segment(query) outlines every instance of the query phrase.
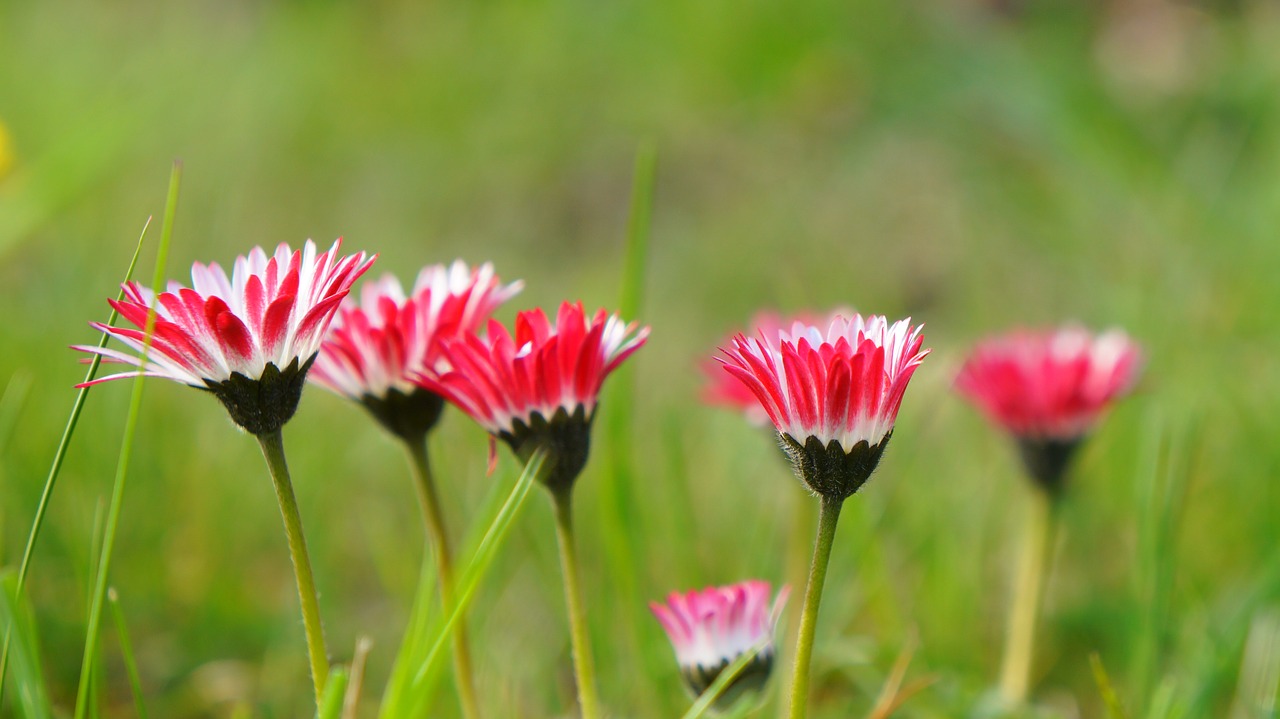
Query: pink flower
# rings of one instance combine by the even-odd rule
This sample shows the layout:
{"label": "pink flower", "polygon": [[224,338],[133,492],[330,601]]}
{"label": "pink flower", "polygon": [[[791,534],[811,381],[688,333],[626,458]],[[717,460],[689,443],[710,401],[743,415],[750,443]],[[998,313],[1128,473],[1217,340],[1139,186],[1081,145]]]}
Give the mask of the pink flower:
{"label": "pink flower", "polygon": [[922,349],[921,327],[911,327],[909,318],[890,325],[884,316],[863,317],[855,314],[848,320],[837,316],[826,329],[798,322],[773,337],[736,335],[730,348],[722,348],[724,368],[750,389],[775,426],[798,475],[818,494],[843,498],[855,492],[875,468],[891,434],[909,380],[930,350]]}
{"label": "pink flower", "polygon": [[593,317],[588,316],[580,303],[562,305],[553,325],[541,309],[518,313],[514,337],[499,323],[490,319],[487,336],[471,335],[461,340],[445,343],[441,352],[450,369],[437,376],[422,373],[417,379],[421,385],[454,403],[495,436],[505,440],[525,462],[539,446],[549,450],[547,484],[554,488],[567,487],[585,465],[589,444],[589,431],[604,379],[647,340],[648,328],[639,329],[601,310]]}
{"label": "pink flower", "polygon": [[415,384],[415,376],[433,375],[445,368],[441,360],[442,343],[473,333],[499,305],[520,291],[522,282],[501,286],[490,263],[471,270],[459,259],[450,266],[434,265],[421,269],[411,296],[407,297],[399,281],[391,274],[362,286],[360,305],[348,298],[340,310],[326,338],[310,376],[312,382],[361,403],[392,432],[407,438],[416,438],[428,431],[438,418],[443,398]]}
{"label": "pink flower", "polygon": [[1139,349],[1123,332],[1112,330],[1095,337],[1083,328],[1072,326],[1049,332],[1018,331],[981,342],[969,356],[956,379],[956,389],[1010,433],[1019,436],[1072,440],[1087,434],[1114,400],[1127,393],[1135,383],[1141,366]]}
{"label": "pink flower", "polygon": [[[174,282],[160,295],[134,282],[124,284],[125,300],[108,302],[139,329],[90,324],[124,343],[138,355],[113,349],[77,345],[74,349],[102,355],[106,359],[141,367],[146,376],[162,377],[210,391],[219,397],[237,423],[255,435],[276,430],[294,414],[306,374],[331,320],[353,283],[375,260],[364,253],[339,257],[341,239],[321,255],[310,239],[299,252],[281,243],[271,258],[259,247],[236,260],[231,278],[218,264],[193,264],[191,290]],[[156,325],[145,363],[142,359],[148,311],[155,304]],[[87,385],[136,376],[137,372],[125,372],[94,380]]]}
{"label": "pink flower", "polygon": [[974,349],[956,377],[956,389],[992,419],[1017,438],[1029,471],[1039,480],[1055,488],[1077,443],[1089,432],[1114,401],[1131,390],[1143,364],[1139,349],[1122,331],[1112,330],[1096,336],[1079,326],[1069,326],[1053,331],[1019,331],[984,341]]}
{"label": "pink flower", "polygon": [[695,695],[704,692],[722,671],[740,656],[758,648],[756,655],[733,682],[722,697],[727,705],[744,692],[761,688],[771,672],[774,655],[773,639],[778,618],[790,591],[784,586],[770,607],[771,585],[766,581],[750,580],[731,585],[670,594],[664,605],[652,601],[649,605],[671,641],[684,678]]}

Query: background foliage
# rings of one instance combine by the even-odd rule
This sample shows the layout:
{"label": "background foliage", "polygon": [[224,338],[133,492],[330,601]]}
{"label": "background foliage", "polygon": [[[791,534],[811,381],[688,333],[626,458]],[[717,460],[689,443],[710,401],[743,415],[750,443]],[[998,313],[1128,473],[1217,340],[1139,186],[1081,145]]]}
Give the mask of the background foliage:
{"label": "background foliage", "polygon": [[[1276,267],[1280,267],[1280,12],[1269,2],[936,0],[776,3],[748,1],[336,2],[112,4],[0,2],[0,112],[12,161],[0,188],[0,386],[0,564],[16,564],[46,469],[82,370],[66,345],[91,341],[146,215],[159,213],[170,158],[187,166],[169,273],[178,279],[192,260],[229,262],[252,246],[344,236],[348,248],[381,252],[375,271],[410,277],[426,262],[493,260],[504,278],[525,278],[528,289],[499,314],[580,297],[590,306],[617,306],[634,150],[651,141],[659,156],[642,319],[654,336],[610,393],[636,387],[632,437],[601,431],[577,500],[603,697],[619,716],[673,716],[686,706],[667,643],[644,604],[670,591],[749,577],[800,583],[816,505],[798,488],[766,434],[698,401],[698,362],[758,308],[823,309],[840,304],[924,321],[932,355],[909,390],[892,447],[875,479],[849,504],[836,546],[815,661],[819,716],[864,715],[902,647],[919,638],[908,678],[932,681],[899,716],[968,716],[995,675],[1023,488],[1012,451],[948,387],[965,349],[985,332],[1071,320],[1128,328],[1150,353],[1144,384],[1086,447],[1072,481],[1045,623],[1039,695],[1049,716],[1100,716],[1103,710],[1087,657],[1097,651],[1133,715],[1252,716],[1273,706],[1280,664],[1280,573],[1275,516],[1280,501]],[[234,432],[216,401],[177,386],[155,383],[147,392],[113,575],[154,716],[302,716],[309,698],[291,577],[269,483],[253,441]],[[375,704],[409,610],[423,548],[403,457],[357,408],[313,389],[285,433],[334,652],[349,655],[359,633],[373,636],[366,704]],[[549,505],[535,496],[479,595],[471,620],[485,699],[495,716],[557,716],[573,696]],[[51,695],[63,706],[73,697],[87,605],[89,550],[110,483],[129,388],[119,383],[92,392],[36,557],[30,587]],[[483,432],[450,411],[432,445],[458,534],[489,491]],[[113,633],[105,632],[103,713],[128,716],[132,706]]]}

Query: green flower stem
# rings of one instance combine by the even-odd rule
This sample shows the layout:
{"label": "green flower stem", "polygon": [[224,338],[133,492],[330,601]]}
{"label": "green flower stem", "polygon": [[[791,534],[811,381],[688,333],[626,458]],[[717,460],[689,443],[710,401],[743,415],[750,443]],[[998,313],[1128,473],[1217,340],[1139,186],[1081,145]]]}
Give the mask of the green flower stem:
{"label": "green flower stem", "polygon": [[583,607],[577,555],[573,531],[571,507],[571,488],[566,488],[560,491],[552,491],[560,558],[569,617],[571,641],[580,707],[583,719],[597,719],[600,715],[600,706],[596,685],[595,670],[585,612]]}
{"label": "green flower stem", "polygon": [[325,680],[329,674],[328,657],[320,615],[318,597],[307,549],[300,515],[286,462],[281,431],[277,430],[257,436],[271,475],[283,519],[300,598],[302,615],[317,706],[321,705]]}
{"label": "green flower stem", "polygon": [[[455,604],[455,580],[449,539],[445,527],[438,494],[430,465],[425,434],[419,441],[406,440],[405,444],[408,452],[423,515],[438,572],[441,601],[447,616]],[[464,619],[460,617],[452,632],[455,678],[464,717],[468,719],[477,719],[481,715],[475,689],[471,659]]]}
{"label": "green flower stem", "polygon": [[811,657],[819,608],[838,520],[844,499],[823,496],[821,502],[818,529],[805,597],[796,649],[789,715],[790,719],[802,719],[807,715]]}
{"label": "green flower stem", "polygon": [[1025,702],[1029,694],[1034,656],[1036,626],[1040,612],[1049,567],[1056,521],[1056,498],[1041,487],[1034,487],[1031,494],[1031,504],[1026,514],[1025,531],[1011,607],[999,688],[1002,699],[1008,706],[1019,706]]}

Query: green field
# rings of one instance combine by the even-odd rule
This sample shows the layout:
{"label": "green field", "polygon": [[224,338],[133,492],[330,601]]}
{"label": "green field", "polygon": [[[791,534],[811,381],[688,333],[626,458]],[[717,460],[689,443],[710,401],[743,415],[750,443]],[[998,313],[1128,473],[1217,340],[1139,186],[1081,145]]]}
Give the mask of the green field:
{"label": "green field", "polygon": [[[0,1],[0,114],[12,157],[0,190],[0,566],[16,568],[83,367],[68,345],[94,342],[147,216],[162,214],[170,162],[180,157],[185,172],[166,276],[186,282],[192,261],[228,263],[253,247],[344,237],[344,250],[381,253],[371,273],[410,281],[424,263],[492,261],[504,280],[523,279],[527,289],[497,314],[579,298],[589,307],[619,308],[636,151],[654,147],[658,166],[638,320],[652,327],[651,339],[606,386],[591,459],[575,497],[602,698],[612,717],[678,717],[689,705],[667,641],[646,604],[672,591],[756,577],[794,587],[765,717],[781,707],[817,503],[797,483],[769,435],[700,400],[699,363],[759,308],[824,310],[841,305],[924,323],[931,354],[914,378],[881,469],[845,507],[818,629],[812,717],[866,717],[901,653],[914,647],[905,681],[925,684],[894,717],[976,717],[998,670],[1011,573],[1028,489],[1009,443],[950,390],[967,348],[991,332],[1072,321],[1125,328],[1146,350],[1144,379],[1084,447],[1069,482],[1039,647],[1033,717],[1108,717],[1089,657],[1098,654],[1129,718],[1274,717],[1280,678],[1280,152],[1280,11],[1264,0],[955,0],[770,3],[757,0],[454,2],[109,3]],[[254,439],[237,431],[214,399],[169,382],[147,381],[110,578],[129,630],[150,717],[305,717],[313,711],[295,589],[270,483]],[[360,716],[375,712],[409,616],[423,556],[423,534],[403,453],[357,406],[312,387],[285,433],[333,654],[349,659],[359,636],[373,638]],[[484,705],[492,717],[570,717],[574,693],[550,505],[536,487],[478,592],[469,619]],[[130,399],[131,381],[91,391],[34,555],[27,595],[39,632],[42,680],[58,710],[72,716],[94,563]],[[520,470],[504,447],[497,473],[486,477],[487,436],[458,411],[448,411],[431,441],[451,525],[461,539]],[[105,622],[96,694],[102,717],[135,716],[115,624]],[[458,706],[446,677],[431,717],[454,717]],[[137,276],[149,283],[159,234],[153,225]],[[17,716],[12,671],[0,715]]]}

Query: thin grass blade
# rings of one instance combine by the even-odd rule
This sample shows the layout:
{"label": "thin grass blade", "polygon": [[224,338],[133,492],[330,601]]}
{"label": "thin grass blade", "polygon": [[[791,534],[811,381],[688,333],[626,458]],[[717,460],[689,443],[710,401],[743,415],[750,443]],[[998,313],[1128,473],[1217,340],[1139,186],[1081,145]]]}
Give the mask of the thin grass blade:
{"label": "thin grass blade", "polygon": [[[97,653],[97,645],[111,558],[122,507],[125,483],[140,411],[146,358],[150,347],[156,319],[155,307],[148,312],[142,358],[130,400],[109,508],[103,545],[97,567],[94,593],[88,623],[75,711],[75,719],[84,719],[89,708],[89,690],[91,683],[92,669]],[[171,173],[168,195],[152,286],[160,287],[163,281],[181,180],[181,163],[175,163]]]}
{"label": "thin grass blade", "polygon": [[350,677],[350,673],[346,666],[338,665],[331,669],[326,682],[321,702],[317,710],[317,719],[341,719],[343,713],[346,691]]}
{"label": "thin grass blade", "polygon": [[493,520],[488,525],[479,543],[459,574],[456,606],[444,608],[441,614],[431,617],[428,608],[433,592],[420,590],[410,627],[421,626],[426,628],[419,636],[407,635],[403,641],[392,676],[385,693],[380,715],[386,719],[427,715],[431,705],[431,698],[441,667],[441,659],[454,625],[464,613],[524,504],[545,460],[545,453],[539,450],[529,461]]}
{"label": "thin grass blade", "polygon": [[108,591],[108,600],[112,613],[120,645],[121,654],[125,667],[134,701],[136,716],[140,719],[147,719],[147,715],[139,671],[124,616],[116,589],[112,586]]}
{"label": "thin grass blade", "polygon": [[710,709],[713,704],[765,646],[769,640],[762,640],[749,650],[738,657],[723,670],[716,679],[697,699],[687,712],[683,715],[683,719],[699,719]]}
{"label": "thin grass blade", "polygon": [[[46,479],[28,537],[16,580],[16,592],[21,594],[25,588],[25,582],[30,566],[36,542],[43,524],[56,482],[89,391],[91,387],[83,387],[78,391]],[[141,232],[125,275],[124,283],[131,280],[152,218],[148,217]],[[9,639],[6,634],[3,647],[0,651],[0,705],[3,700],[9,653]],[[95,377],[103,358],[99,355],[93,355],[83,382],[88,382]],[[114,326],[119,313],[112,309],[106,324]],[[97,346],[104,347],[110,337],[104,333]],[[123,299],[123,289],[115,297],[118,301]]]}
{"label": "thin grass blade", "polygon": [[11,640],[10,645],[16,693],[13,698],[17,715],[23,719],[52,719],[53,713],[41,672],[36,627],[32,613],[19,592],[16,574],[11,570],[3,570],[0,574],[0,625]]}

